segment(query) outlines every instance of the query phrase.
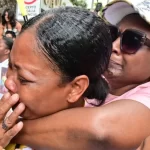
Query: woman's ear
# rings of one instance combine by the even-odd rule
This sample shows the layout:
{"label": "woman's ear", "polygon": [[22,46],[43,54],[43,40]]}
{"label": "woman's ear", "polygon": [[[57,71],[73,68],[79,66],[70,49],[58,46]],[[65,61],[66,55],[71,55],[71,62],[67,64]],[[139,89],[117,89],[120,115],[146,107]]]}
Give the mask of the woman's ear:
{"label": "woman's ear", "polygon": [[69,93],[67,101],[70,103],[74,103],[77,102],[86,90],[88,88],[89,84],[89,79],[86,75],[82,75],[77,77],[71,82],[72,89],[71,87],[70,95]]}

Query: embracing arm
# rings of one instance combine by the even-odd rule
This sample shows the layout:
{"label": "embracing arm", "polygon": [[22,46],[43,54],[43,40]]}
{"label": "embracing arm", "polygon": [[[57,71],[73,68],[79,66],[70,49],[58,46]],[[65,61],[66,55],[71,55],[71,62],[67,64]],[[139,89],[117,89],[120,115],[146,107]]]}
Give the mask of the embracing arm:
{"label": "embracing arm", "polygon": [[47,117],[36,120],[26,121],[24,123],[24,128],[22,131],[14,140],[18,143],[25,144],[38,149],[41,147],[54,150],[92,150],[90,149],[97,150],[106,150],[113,149],[118,150],[132,149],[138,147],[143,140],[150,134],[150,112],[148,108],[141,104],[135,101],[129,100],[121,100],[96,108],[79,108],[67,110],[63,111]]}

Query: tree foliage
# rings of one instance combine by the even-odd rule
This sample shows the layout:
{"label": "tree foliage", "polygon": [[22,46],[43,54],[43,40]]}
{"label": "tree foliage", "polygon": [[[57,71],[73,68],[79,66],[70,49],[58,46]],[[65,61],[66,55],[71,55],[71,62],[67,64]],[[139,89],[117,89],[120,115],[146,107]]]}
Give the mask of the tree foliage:
{"label": "tree foliage", "polygon": [[84,8],[88,7],[87,6],[87,2],[86,4],[85,0],[70,0],[70,1],[73,5],[78,6]]}
{"label": "tree foliage", "polygon": [[15,12],[16,4],[16,0],[0,0],[0,12],[1,12],[6,8],[10,8],[14,10]]}

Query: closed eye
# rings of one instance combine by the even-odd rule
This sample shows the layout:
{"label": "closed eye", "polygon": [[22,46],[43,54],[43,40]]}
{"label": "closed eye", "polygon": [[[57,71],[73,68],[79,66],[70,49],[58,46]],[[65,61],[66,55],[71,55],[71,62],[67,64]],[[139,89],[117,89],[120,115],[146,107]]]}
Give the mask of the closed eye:
{"label": "closed eye", "polygon": [[24,85],[30,82],[32,82],[21,77],[18,77],[19,82]]}

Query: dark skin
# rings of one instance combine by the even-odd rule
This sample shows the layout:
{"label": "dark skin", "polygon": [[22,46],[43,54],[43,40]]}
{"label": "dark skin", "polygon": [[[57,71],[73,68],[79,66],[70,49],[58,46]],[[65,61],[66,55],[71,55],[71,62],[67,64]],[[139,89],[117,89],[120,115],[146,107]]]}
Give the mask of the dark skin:
{"label": "dark skin", "polygon": [[[111,89],[110,93],[114,95],[121,95],[130,90],[136,87],[141,84],[148,82],[150,79],[150,70],[149,65],[150,61],[149,56],[150,58],[150,48],[146,46],[145,45],[140,48],[137,53],[131,55],[127,54],[121,52],[120,47],[120,38],[117,39],[117,40],[113,42],[113,48],[110,60],[109,70],[111,73],[110,75],[107,71],[105,75],[110,84],[111,88]],[[131,15],[126,17],[119,23],[119,30],[122,32],[127,29],[135,29],[140,31],[146,34],[148,39],[150,39],[150,26],[143,21],[139,16],[135,15]],[[112,63],[112,61],[118,64],[120,66],[119,67],[116,65]]]}
{"label": "dark skin", "polygon": [[[69,150],[92,150],[90,149],[99,150],[125,150],[136,149],[145,138],[150,135],[150,113],[149,108],[138,102],[131,100],[123,99],[96,108],[77,108],[61,111],[58,113],[49,116],[34,120],[28,120],[24,121],[24,128],[17,136],[14,140],[14,142],[24,144],[32,147],[36,149]],[[119,38],[113,43],[113,50],[111,59],[120,63],[121,69],[114,65],[108,70],[112,72],[111,76],[106,76],[110,83],[112,88],[111,93],[118,96],[143,83],[147,82],[150,76],[149,61],[150,53],[149,48],[145,46],[139,51],[135,54],[133,56],[121,53],[119,43]],[[126,18],[120,25],[121,29],[130,28],[135,27],[145,32],[150,39],[150,34],[144,26],[139,26],[139,21],[137,24],[136,19],[132,22],[133,18]],[[6,85],[10,91],[14,92],[16,86],[13,80],[9,80]],[[137,61],[138,63],[137,69],[136,67]],[[142,68],[142,74],[140,73]],[[131,76],[127,76],[128,73]]]}

